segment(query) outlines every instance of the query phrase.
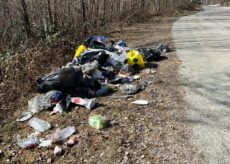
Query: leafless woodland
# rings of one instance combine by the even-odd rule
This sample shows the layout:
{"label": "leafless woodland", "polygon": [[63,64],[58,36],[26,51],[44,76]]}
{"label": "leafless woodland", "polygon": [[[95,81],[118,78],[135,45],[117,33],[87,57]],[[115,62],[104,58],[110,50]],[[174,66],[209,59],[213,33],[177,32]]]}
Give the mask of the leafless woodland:
{"label": "leafless woodland", "polygon": [[127,18],[131,20],[135,14],[135,18],[140,14],[156,14],[167,8],[171,8],[175,9],[180,8],[188,8],[191,3],[191,0],[38,0],[0,0],[0,43],[3,44],[23,41],[29,37],[43,38],[56,33],[65,31],[86,32],[91,29],[102,27],[113,22],[120,22]]}
{"label": "leafless woodland", "polygon": [[[185,9],[191,7],[192,0],[0,0],[0,45],[10,45],[15,43],[19,44],[27,39],[28,37],[33,38],[45,38],[50,35],[62,32],[70,32],[86,33],[93,29],[99,29],[112,23],[122,22],[125,19],[130,21],[135,18],[136,19],[144,15],[158,14],[163,11],[166,12],[170,9]],[[230,0],[202,0],[203,3],[208,3],[225,2]]]}

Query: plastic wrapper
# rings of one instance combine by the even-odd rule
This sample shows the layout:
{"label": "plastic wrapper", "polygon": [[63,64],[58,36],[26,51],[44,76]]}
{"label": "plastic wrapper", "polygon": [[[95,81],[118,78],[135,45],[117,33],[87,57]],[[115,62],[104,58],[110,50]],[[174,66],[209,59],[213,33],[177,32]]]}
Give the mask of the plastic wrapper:
{"label": "plastic wrapper", "polygon": [[58,142],[66,139],[71,136],[71,135],[75,133],[76,130],[74,126],[68,126],[68,127],[61,129],[60,128],[56,129],[55,133],[52,134],[48,136],[48,139],[54,141],[54,142]]}
{"label": "plastic wrapper", "polygon": [[33,148],[37,146],[39,142],[38,141],[37,137],[36,136],[32,136],[27,138],[22,139],[18,139],[18,140],[17,144],[22,148],[26,149],[27,148]]}
{"label": "plastic wrapper", "polygon": [[43,110],[46,109],[50,108],[52,106],[51,101],[51,97],[58,91],[50,91],[45,94],[41,94],[36,96],[30,100],[28,101],[28,105],[29,111],[33,113],[33,114],[38,113]]}
{"label": "plastic wrapper", "polygon": [[36,130],[36,131],[43,132],[51,128],[51,125],[47,122],[43,120],[39,119],[35,117],[31,119],[28,124]]}

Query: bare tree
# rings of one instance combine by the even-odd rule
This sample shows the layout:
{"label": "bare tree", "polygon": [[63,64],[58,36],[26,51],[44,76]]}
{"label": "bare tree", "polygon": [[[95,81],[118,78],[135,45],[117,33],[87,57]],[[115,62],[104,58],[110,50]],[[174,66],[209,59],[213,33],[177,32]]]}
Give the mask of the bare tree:
{"label": "bare tree", "polygon": [[25,31],[27,35],[28,38],[31,34],[31,29],[29,16],[27,10],[27,6],[25,0],[20,0],[21,6],[22,7],[20,11],[22,16],[23,22],[23,26]]}
{"label": "bare tree", "polygon": [[[47,0],[43,1],[31,0],[0,0],[0,42],[10,41],[14,40],[14,37],[18,37],[25,36],[30,37],[33,33],[33,36],[42,37],[50,35],[61,31],[82,32],[86,35],[88,32],[102,29],[107,25],[116,23],[121,24],[121,21],[125,18],[128,20],[137,19],[142,15],[152,13],[159,13],[163,10],[170,8],[174,8],[175,9],[183,7],[184,8],[189,7],[191,0]],[[22,31],[18,30],[19,28],[24,30]],[[225,1],[227,0],[220,0]]]}

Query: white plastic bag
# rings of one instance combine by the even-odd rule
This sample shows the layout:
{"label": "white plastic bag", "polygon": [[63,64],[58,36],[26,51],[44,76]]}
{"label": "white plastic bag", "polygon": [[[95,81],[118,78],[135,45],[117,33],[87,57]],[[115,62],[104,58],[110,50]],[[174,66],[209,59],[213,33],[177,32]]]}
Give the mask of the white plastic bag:
{"label": "white plastic bag", "polygon": [[28,102],[28,110],[34,114],[39,112],[45,109],[47,109],[51,107],[52,105],[50,100],[51,98],[57,91],[50,91],[45,94],[41,94],[34,97],[30,100]]}

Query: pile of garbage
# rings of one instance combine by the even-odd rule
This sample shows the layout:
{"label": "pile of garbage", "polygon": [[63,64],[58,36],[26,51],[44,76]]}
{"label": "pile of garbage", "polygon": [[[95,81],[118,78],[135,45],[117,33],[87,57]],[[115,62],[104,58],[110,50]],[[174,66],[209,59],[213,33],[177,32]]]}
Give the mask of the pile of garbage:
{"label": "pile of garbage", "polygon": [[[69,126],[63,129],[57,128],[55,132],[49,135],[45,138],[38,139],[38,134],[49,130],[53,126],[48,122],[40,119],[34,116],[45,109],[50,111],[49,115],[70,111],[75,106],[81,106],[89,110],[95,109],[97,103],[96,101],[96,97],[107,96],[110,98],[127,98],[131,95],[140,92],[145,89],[150,82],[146,81],[135,85],[131,83],[140,79],[140,76],[135,74],[138,70],[145,68],[146,63],[158,60],[161,55],[169,51],[169,47],[167,45],[161,44],[155,48],[140,48],[134,49],[128,47],[125,41],[121,40],[115,41],[103,36],[92,36],[87,38],[77,49],[72,62],[55,70],[36,81],[39,94],[28,101],[28,111],[22,113],[22,114],[16,121],[23,122],[29,120],[28,125],[35,129],[36,132],[24,139],[18,138],[18,145],[22,148],[32,148],[37,146],[46,147],[58,142],[67,140],[67,146],[73,146],[77,141],[77,136],[75,135],[75,127]],[[105,128],[109,125],[109,121],[106,117],[99,115],[94,115],[89,118],[89,125],[97,129],[101,129]],[[143,100],[137,100],[131,103],[142,105],[147,105],[149,101]],[[54,155],[60,155],[62,151],[61,147],[56,146],[54,150]],[[117,91],[122,94],[118,96],[113,95]]]}

